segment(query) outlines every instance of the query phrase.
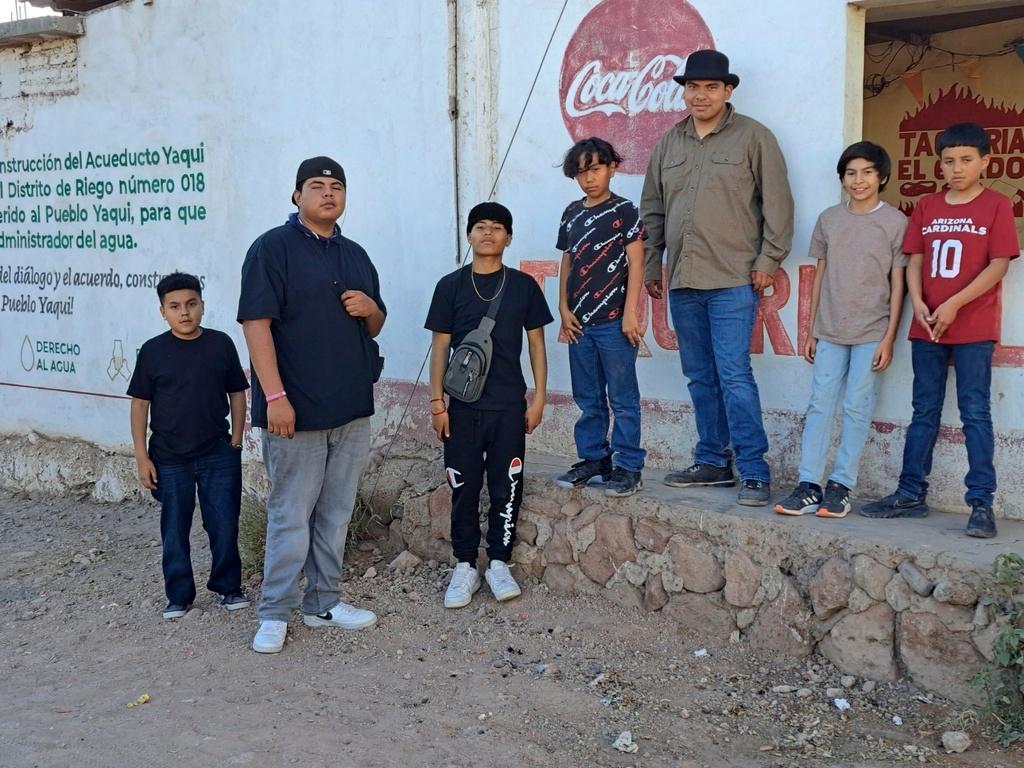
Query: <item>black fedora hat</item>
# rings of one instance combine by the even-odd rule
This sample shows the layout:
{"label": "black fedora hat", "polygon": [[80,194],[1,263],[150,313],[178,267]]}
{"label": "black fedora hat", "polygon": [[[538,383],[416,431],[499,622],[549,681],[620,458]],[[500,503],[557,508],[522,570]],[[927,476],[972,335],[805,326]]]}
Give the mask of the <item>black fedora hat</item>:
{"label": "black fedora hat", "polygon": [[739,84],[739,76],[729,72],[729,58],[724,54],[715,50],[700,50],[692,53],[688,56],[683,74],[674,76],[676,82],[683,85],[690,80],[718,80],[735,87]]}

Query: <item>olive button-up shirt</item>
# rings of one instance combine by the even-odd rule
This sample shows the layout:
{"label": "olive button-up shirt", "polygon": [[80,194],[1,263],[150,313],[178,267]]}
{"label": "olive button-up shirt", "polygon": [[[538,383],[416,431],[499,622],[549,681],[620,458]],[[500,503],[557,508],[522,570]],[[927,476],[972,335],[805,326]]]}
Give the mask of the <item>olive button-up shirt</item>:
{"label": "olive button-up shirt", "polygon": [[640,211],[649,236],[645,243],[645,281],[662,279],[662,254],[667,252],[668,288],[719,289],[752,283],[751,271],[773,274],[793,245],[793,204],[785,162],[775,137],[763,124],[739,114],[727,103],[727,111],[716,127],[701,139],[696,133],[691,116],[674,126],[660,140],[652,154],[644,182]]}

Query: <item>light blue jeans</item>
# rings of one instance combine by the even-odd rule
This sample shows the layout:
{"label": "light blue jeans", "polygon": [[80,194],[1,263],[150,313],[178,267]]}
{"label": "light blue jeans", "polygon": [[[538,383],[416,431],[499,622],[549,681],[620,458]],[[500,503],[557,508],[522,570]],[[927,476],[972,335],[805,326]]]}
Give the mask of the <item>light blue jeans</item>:
{"label": "light blue jeans", "polygon": [[860,456],[866,440],[879,388],[880,376],[872,370],[872,362],[878,343],[874,342],[855,345],[844,345],[818,340],[813,371],[812,391],[803,433],[799,480],[820,485],[825,471],[825,462],[831,438],[833,417],[844,381],[846,385],[840,441],[833,470],[830,479],[851,489],[856,486]]}

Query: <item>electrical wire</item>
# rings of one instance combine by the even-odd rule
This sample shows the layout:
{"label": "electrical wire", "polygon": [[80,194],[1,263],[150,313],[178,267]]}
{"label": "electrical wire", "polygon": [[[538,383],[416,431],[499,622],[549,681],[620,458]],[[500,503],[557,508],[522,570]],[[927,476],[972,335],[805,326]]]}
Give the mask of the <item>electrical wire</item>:
{"label": "electrical wire", "polygon": [[[531,84],[490,189],[487,200],[493,199],[499,181],[524,118],[552,44],[568,4],[568,0],[564,0],[560,11],[550,34]],[[429,345],[416,377],[412,389],[386,448],[380,464],[376,469],[376,478],[368,499],[374,499],[383,470],[389,460],[392,449],[400,434],[404,422],[421,380],[432,350],[432,345]],[[464,264],[470,250],[468,245],[458,265],[460,267]],[[458,221],[456,227],[461,225]]]}

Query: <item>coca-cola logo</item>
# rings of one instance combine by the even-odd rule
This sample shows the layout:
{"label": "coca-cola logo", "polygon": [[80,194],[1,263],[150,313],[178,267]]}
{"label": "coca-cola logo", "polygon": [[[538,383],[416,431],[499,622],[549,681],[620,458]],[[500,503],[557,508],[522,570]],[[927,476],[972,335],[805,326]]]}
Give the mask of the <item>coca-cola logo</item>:
{"label": "coca-cola logo", "polygon": [[651,150],[662,134],[686,115],[682,89],[672,78],[683,71],[686,58],[692,51],[714,48],[714,42],[709,29],[699,13],[685,0],[649,0],[641,4],[631,0],[603,0],[584,17],[568,44],[563,59],[559,88],[563,118],[574,142],[595,135],[610,141],[624,158],[619,172],[634,174],[644,173]]}

